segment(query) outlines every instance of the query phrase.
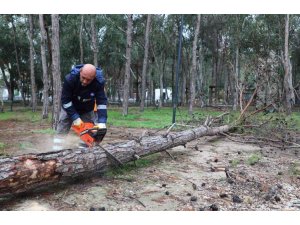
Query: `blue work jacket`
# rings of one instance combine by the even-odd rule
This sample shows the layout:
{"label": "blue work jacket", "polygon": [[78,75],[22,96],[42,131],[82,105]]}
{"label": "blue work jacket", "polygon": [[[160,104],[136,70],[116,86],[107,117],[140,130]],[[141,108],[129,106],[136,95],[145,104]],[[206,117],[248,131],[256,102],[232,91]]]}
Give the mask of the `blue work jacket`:
{"label": "blue work jacket", "polygon": [[65,77],[65,78],[62,90],[61,100],[63,108],[71,119],[73,121],[80,117],[80,115],[94,110],[95,102],[96,100],[97,107],[98,123],[106,123],[107,119],[107,99],[106,95],[104,91],[105,80],[101,69],[96,68],[96,77],[90,84],[86,86],[82,86],[80,80],[80,68],[83,67],[83,64],[74,67]]}

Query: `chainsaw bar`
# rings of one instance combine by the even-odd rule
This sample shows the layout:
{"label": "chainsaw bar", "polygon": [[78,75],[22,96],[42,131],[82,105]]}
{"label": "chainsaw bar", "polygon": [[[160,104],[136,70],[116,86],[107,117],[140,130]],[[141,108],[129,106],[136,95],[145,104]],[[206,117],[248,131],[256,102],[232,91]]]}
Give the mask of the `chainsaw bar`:
{"label": "chainsaw bar", "polygon": [[118,159],[108,151],[104,148],[99,145],[97,146],[99,147],[105,152],[107,156],[116,166],[123,167],[124,164]]}

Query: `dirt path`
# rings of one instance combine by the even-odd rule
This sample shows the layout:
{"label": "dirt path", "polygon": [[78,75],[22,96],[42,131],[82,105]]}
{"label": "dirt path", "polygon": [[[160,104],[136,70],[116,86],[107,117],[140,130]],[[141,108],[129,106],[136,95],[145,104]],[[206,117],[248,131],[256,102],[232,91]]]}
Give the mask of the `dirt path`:
{"label": "dirt path", "polygon": [[[30,196],[0,202],[0,210],[139,210],[153,210],[158,211],[169,210],[285,210],[300,210],[300,160],[295,151],[281,150],[260,147],[231,141],[225,138],[213,137],[204,137],[187,144],[186,147],[181,146],[168,150],[171,156],[165,152],[157,153],[147,157],[135,166],[133,164],[125,169],[113,169],[100,177],[96,177]],[[14,141],[18,141],[19,145],[12,145],[4,151],[9,154],[15,154],[45,151],[51,146],[51,135],[32,133],[25,135],[21,132],[14,136]],[[122,139],[127,139],[131,136],[138,136],[144,131],[140,129],[123,129],[111,128],[104,142],[110,142]],[[78,143],[77,137],[69,134],[70,145]],[[0,129],[0,142],[8,141],[3,136]],[[31,143],[25,148],[20,147],[22,142]],[[27,127],[28,130],[33,130],[37,127]]]}

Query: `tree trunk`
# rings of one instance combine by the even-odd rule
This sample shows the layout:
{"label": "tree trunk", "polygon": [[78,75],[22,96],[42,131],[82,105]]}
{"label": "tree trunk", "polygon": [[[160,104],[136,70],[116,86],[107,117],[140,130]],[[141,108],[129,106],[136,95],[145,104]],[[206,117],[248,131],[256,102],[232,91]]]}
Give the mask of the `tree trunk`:
{"label": "tree trunk", "polygon": [[[159,107],[160,109],[163,105],[164,100],[163,97],[163,70],[159,69],[158,68],[159,76],[159,80],[160,92],[160,96]],[[162,60],[163,62],[163,59]]]}
{"label": "tree trunk", "polygon": [[98,50],[99,52],[98,45],[98,41],[95,23],[95,15],[91,15],[91,30],[92,46],[94,62],[94,66],[98,67]]}
{"label": "tree trunk", "polygon": [[292,80],[291,66],[289,56],[289,39],[288,41],[289,35],[289,15],[286,15],[285,24],[285,37],[284,56],[284,71],[285,69],[284,80],[285,98],[286,112],[289,116],[290,115],[292,111],[292,107],[295,102],[294,89],[293,91]]}
{"label": "tree trunk", "polygon": [[[11,21],[13,34],[13,38],[15,55],[17,70],[18,77],[16,78],[15,74],[14,76],[13,74],[15,73],[10,73],[10,77],[11,89],[12,87],[11,91],[12,95],[11,96],[11,107],[10,105],[11,111],[13,111],[14,91],[14,86],[13,82],[15,78],[16,81],[19,81],[21,80],[21,75],[19,62],[19,58],[17,46],[16,28],[14,22],[14,18],[12,14],[11,16]],[[26,105],[25,96],[23,88],[22,82],[19,82],[19,90],[20,90],[22,96],[23,102],[24,107]]]}
{"label": "tree trunk", "polygon": [[5,73],[5,65],[3,64],[0,66],[3,79],[6,87],[8,91],[8,100],[10,100],[12,95],[11,90],[11,83],[9,82],[7,77]]}
{"label": "tree trunk", "polygon": [[31,98],[32,108],[32,112],[35,112],[36,110],[37,105],[36,86],[34,70],[34,55],[33,36],[33,19],[31,14],[28,15],[29,30],[28,35],[30,46],[30,71],[31,89]]}
{"label": "tree trunk", "polygon": [[59,15],[57,14],[53,14],[51,15],[52,27],[52,66],[53,86],[53,128],[56,129],[58,123],[60,110],[61,106],[61,100],[60,102],[61,96],[61,86],[62,88],[61,82],[60,61],[60,55],[59,34]]}
{"label": "tree trunk", "polygon": [[129,91],[130,73],[131,57],[132,39],[133,21],[133,15],[131,14],[128,15],[127,24],[127,29],[126,33],[127,37],[126,54],[126,58],[125,73],[123,90],[123,98],[122,109],[123,107],[122,114],[123,116],[128,115],[128,105]]}
{"label": "tree trunk", "polygon": [[203,108],[205,104],[204,103],[204,93],[203,86],[204,88],[203,82],[204,78],[202,77],[204,76],[203,73],[203,51],[202,40],[200,43],[199,50],[199,54],[198,61],[199,59],[198,65],[199,75],[197,77],[197,84],[198,82],[197,89],[197,94],[199,97],[199,103],[201,108]]}
{"label": "tree trunk", "polygon": [[234,76],[233,83],[233,110],[235,110],[236,112],[238,105],[239,87],[239,46],[236,47],[235,56],[235,67],[233,75]]}
{"label": "tree trunk", "polygon": [[43,101],[42,118],[44,119],[48,118],[49,96],[49,91],[48,93],[49,86],[49,82],[47,65],[46,54],[47,38],[44,21],[44,16],[41,14],[39,14],[39,21],[41,33],[41,58],[42,62],[43,78]]}
{"label": "tree trunk", "polygon": [[149,14],[147,17],[147,21],[145,33],[145,47],[143,64],[142,73],[142,81],[141,92],[141,96],[140,111],[143,112],[144,110],[145,101],[146,89],[146,78],[148,61],[149,43],[149,36],[151,19],[151,15]]}
{"label": "tree trunk", "polygon": [[195,85],[197,69],[197,65],[196,64],[197,60],[197,56],[196,52],[197,50],[198,36],[200,28],[201,15],[197,15],[197,19],[195,27],[195,31],[193,43],[192,52],[192,69],[190,77],[190,91],[189,110],[189,114],[191,115],[193,112],[193,107],[195,103]]}
{"label": "tree trunk", "polygon": [[145,156],[169,149],[177,146],[186,144],[188,142],[203,136],[215,135],[221,132],[229,131],[230,127],[227,125],[221,127],[211,128],[203,126],[190,130],[164,135],[145,137],[138,141],[134,140],[118,143],[110,144],[106,144],[101,147],[95,147],[91,149],[67,149],[59,151],[37,154],[30,154],[0,159],[0,197],[4,197],[13,194],[28,193],[36,189],[64,183],[77,178],[82,178],[89,177],[97,173],[106,171],[113,164],[111,160],[111,155],[118,159],[119,163],[126,163],[135,160],[136,158]]}
{"label": "tree trunk", "polygon": [[83,31],[84,15],[82,13],[81,17],[80,32],[79,32],[80,48],[80,61],[82,65],[84,62],[83,47],[82,33]]}

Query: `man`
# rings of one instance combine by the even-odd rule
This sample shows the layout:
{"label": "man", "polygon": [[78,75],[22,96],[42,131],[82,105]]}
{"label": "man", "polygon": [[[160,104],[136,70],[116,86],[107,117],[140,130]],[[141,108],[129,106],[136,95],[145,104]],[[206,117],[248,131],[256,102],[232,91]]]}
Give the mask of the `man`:
{"label": "man", "polygon": [[[57,134],[67,134],[72,126],[82,127],[83,121],[91,121],[95,122],[95,126],[99,128],[106,128],[107,116],[107,98],[104,89],[105,80],[101,70],[90,64],[76,65],[65,78],[62,91],[61,101],[62,105],[57,128]],[[54,138],[54,144],[53,149],[58,150],[62,149],[63,139],[61,135]],[[97,119],[94,111],[95,101],[97,106]]]}

